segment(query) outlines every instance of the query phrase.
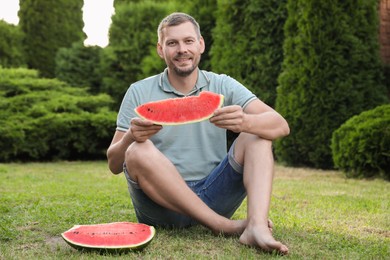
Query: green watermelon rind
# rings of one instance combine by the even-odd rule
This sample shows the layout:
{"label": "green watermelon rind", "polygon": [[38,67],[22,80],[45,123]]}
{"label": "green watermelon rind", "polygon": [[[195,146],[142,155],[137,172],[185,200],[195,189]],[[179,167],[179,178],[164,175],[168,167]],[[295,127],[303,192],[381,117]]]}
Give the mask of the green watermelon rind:
{"label": "green watermelon rind", "polygon": [[[83,226],[89,226],[87,225],[75,225],[70,229],[62,233],[61,232],[61,236],[67,244],[74,248],[78,250],[85,251],[94,251],[103,252],[120,253],[130,251],[135,251],[140,250],[144,248],[151,242],[155,235],[156,231],[154,227],[146,225],[147,226],[148,226],[151,232],[151,235],[146,239],[140,243],[136,244],[119,246],[94,246],[86,244],[78,243],[66,237],[66,233],[78,228],[78,227]],[[112,222],[114,223],[109,223],[97,224],[95,225],[115,224],[126,223],[124,222]],[[96,226],[94,225],[89,225],[92,226]]]}
{"label": "green watermelon rind", "polygon": [[[180,122],[169,122],[153,120],[139,113],[139,112],[136,107],[136,109],[134,109],[135,112],[141,119],[151,121],[155,124],[160,125],[165,125],[169,126],[182,125],[186,124],[195,123],[199,122],[204,121],[210,118],[214,115],[214,112],[211,113],[203,117],[195,119],[196,120],[191,120]],[[216,107],[216,109],[221,108],[224,102],[224,96],[221,94],[215,94],[220,96],[220,101],[218,107]],[[161,101],[165,101],[167,100],[163,100]]]}

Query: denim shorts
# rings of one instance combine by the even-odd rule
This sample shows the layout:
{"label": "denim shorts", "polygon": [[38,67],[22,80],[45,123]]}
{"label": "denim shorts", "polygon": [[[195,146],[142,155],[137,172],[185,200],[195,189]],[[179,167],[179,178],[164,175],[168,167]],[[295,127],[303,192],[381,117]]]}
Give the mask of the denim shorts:
{"label": "denim shorts", "polygon": [[[213,210],[219,214],[224,216],[230,218],[241,204],[246,196],[246,191],[243,182],[243,167],[234,160],[234,143],[225,158],[221,162],[208,176],[201,180],[195,181],[186,181],[187,185]],[[124,172],[127,180],[130,196],[134,207],[138,222],[154,226],[173,228],[182,228],[192,226],[198,224],[195,220],[187,216],[175,212],[165,208],[157,204],[146,195],[135,181],[131,180],[127,171],[126,166],[124,166]]]}

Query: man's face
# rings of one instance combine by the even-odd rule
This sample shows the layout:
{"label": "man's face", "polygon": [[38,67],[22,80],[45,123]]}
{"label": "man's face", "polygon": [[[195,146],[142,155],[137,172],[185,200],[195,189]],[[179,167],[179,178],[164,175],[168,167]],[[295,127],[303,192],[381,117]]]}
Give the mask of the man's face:
{"label": "man's face", "polygon": [[191,74],[197,67],[200,61],[201,55],[204,51],[205,47],[203,38],[198,39],[194,26],[191,22],[186,22],[176,26],[167,27],[163,29],[163,37],[161,41],[157,46],[157,50],[160,57],[164,59],[170,72],[182,77],[185,77]]}

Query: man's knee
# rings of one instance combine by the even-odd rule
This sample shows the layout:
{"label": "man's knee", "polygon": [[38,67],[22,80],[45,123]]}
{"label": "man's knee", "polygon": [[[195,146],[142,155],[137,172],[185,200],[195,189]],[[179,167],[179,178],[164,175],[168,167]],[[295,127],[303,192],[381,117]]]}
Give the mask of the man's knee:
{"label": "man's knee", "polygon": [[241,133],[237,139],[237,144],[238,146],[242,146],[243,148],[244,149],[252,147],[257,147],[272,148],[272,141],[267,139],[264,139],[258,136],[251,134],[245,133]]}
{"label": "man's knee", "polygon": [[243,162],[245,154],[247,153],[251,154],[256,155],[267,153],[272,153],[272,141],[267,139],[264,139],[258,136],[251,134],[245,133],[241,133],[237,139],[235,144],[234,153],[236,158],[238,162]]}
{"label": "man's knee", "polygon": [[147,158],[148,158],[148,153],[150,156],[151,151],[154,147],[153,143],[149,140],[145,140],[147,141],[141,143],[137,142],[133,142],[127,149],[125,155],[125,161],[127,165],[131,165],[134,166],[134,164],[140,163]]}

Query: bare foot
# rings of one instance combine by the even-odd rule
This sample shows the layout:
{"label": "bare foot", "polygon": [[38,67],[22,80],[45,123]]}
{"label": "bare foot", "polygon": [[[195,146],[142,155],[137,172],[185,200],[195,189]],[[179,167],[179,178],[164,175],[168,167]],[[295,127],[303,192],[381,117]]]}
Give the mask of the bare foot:
{"label": "bare foot", "polygon": [[271,233],[273,232],[273,223],[269,218],[268,220],[268,227]]}
{"label": "bare foot", "polygon": [[215,235],[221,235],[219,234],[230,235],[241,235],[244,231],[246,227],[247,223],[247,220],[234,220],[226,219],[226,221],[223,226],[221,226],[218,228],[210,228]]}
{"label": "bare foot", "polygon": [[[226,227],[217,229],[211,229],[213,233],[217,235],[221,234],[228,235],[241,235],[244,231],[247,225],[247,220],[226,220],[228,221],[228,225]],[[269,231],[272,233],[273,229],[273,223],[269,218],[267,223]]]}
{"label": "bare foot", "polygon": [[239,242],[245,245],[257,247],[269,252],[277,250],[276,251],[282,254],[288,254],[288,250],[287,246],[278,241],[276,241],[272,235],[268,221],[268,226],[264,225],[257,225],[248,223],[248,225],[240,237]]}

